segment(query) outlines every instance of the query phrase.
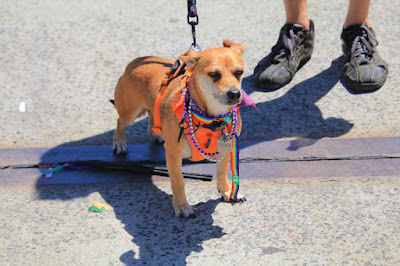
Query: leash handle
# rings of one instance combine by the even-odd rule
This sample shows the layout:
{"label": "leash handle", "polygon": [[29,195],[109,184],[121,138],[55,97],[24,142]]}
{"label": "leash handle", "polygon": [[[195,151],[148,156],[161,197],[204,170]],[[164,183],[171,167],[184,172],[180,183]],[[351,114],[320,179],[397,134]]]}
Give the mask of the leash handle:
{"label": "leash handle", "polygon": [[198,25],[199,20],[196,5],[196,0],[187,0],[188,10],[187,20],[188,24],[193,26],[194,25]]}
{"label": "leash handle", "polygon": [[196,43],[196,39],[195,26],[198,25],[199,21],[199,19],[196,6],[196,0],[187,0],[188,10],[187,21],[189,25],[191,25],[192,32],[192,36],[193,40],[192,46],[196,49],[197,45]]}

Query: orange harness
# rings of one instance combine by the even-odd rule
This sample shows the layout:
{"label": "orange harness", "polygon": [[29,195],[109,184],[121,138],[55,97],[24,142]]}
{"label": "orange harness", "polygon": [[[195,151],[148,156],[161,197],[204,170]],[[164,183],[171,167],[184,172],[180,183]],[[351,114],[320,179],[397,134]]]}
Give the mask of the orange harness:
{"label": "orange harness", "polygon": [[[156,134],[160,135],[162,134],[161,125],[161,121],[160,112],[161,102],[162,98],[165,93],[167,88],[170,81],[175,78],[180,74],[181,74],[185,67],[185,63],[184,65],[181,60],[177,60],[172,68],[166,72],[166,76],[163,80],[162,78],[160,89],[158,94],[157,95],[154,105],[153,118],[154,126],[152,129]],[[182,78],[181,86],[186,84],[186,76],[183,80]]]}
{"label": "orange harness", "polygon": [[175,100],[172,105],[173,110],[179,122],[180,132],[178,139],[178,143],[184,133],[191,148],[192,155],[189,159],[193,161],[198,161],[206,159],[213,161],[217,161],[222,159],[225,153],[229,152],[230,156],[232,177],[232,187],[230,197],[231,202],[243,201],[243,199],[238,199],[239,183],[239,141],[236,129],[237,117],[240,114],[237,105],[226,115],[211,118],[203,111],[197,107],[190,95],[188,89],[188,82],[191,74],[185,70],[185,65],[178,59],[174,66],[167,72],[167,76],[162,80],[160,90],[156,98],[153,115],[154,123],[153,131],[157,134],[161,135],[161,120],[160,113],[161,101],[171,80],[181,74],[185,75],[181,82],[181,90],[177,92]]}
{"label": "orange harness", "polygon": [[[191,123],[194,131],[194,135],[197,142],[193,141],[190,135],[190,131],[188,118],[185,115],[185,106],[188,106],[188,98],[186,97],[188,88],[187,87],[191,72],[185,71],[184,74],[185,75],[181,82],[181,89],[177,92],[175,100],[172,105],[172,108],[179,122],[179,126],[181,130],[178,140],[178,143],[183,133],[185,135],[190,145],[192,155],[189,159],[193,161],[200,161],[209,158],[215,158],[218,154],[218,142],[221,138],[222,133],[227,134],[232,133],[232,123],[225,123],[224,118],[206,118],[192,110],[193,115]],[[178,75],[184,69],[184,65],[180,64],[176,71],[174,68],[166,73],[168,75],[162,80],[160,90],[155,101],[153,118],[154,120],[154,124],[153,131],[157,134],[161,135],[161,125],[160,108],[162,96],[163,96],[170,81]],[[238,108],[235,107],[237,112],[239,112]]]}
{"label": "orange harness", "polygon": [[[227,133],[232,132],[232,125],[229,123],[224,126],[224,119],[204,119],[201,115],[196,113],[192,110],[193,115],[190,121],[185,115],[185,107],[188,100],[185,91],[188,88],[183,88],[181,92],[177,94],[177,97],[172,106],[174,112],[178,120],[181,131],[178,141],[178,143],[183,133],[185,135],[190,145],[192,155],[189,159],[193,161],[199,161],[210,158],[216,158],[218,154],[218,141],[221,139],[222,131]],[[194,138],[190,135],[190,124],[191,122]]]}

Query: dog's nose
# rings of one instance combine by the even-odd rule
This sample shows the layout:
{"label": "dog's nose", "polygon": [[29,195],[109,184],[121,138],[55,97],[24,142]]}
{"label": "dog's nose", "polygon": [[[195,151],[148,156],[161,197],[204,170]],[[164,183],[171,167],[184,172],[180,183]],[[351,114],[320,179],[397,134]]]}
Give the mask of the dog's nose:
{"label": "dog's nose", "polygon": [[233,102],[238,100],[240,98],[241,94],[240,90],[239,90],[235,88],[236,89],[232,89],[227,92],[227,96],[228,100]]}

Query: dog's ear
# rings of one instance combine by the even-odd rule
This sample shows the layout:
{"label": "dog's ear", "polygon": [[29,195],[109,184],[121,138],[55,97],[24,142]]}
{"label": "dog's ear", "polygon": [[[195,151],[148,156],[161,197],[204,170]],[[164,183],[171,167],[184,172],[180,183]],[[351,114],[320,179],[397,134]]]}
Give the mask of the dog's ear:
{"label": "dog's ear", "polygon": [[234,49],[240,56],[242,56],[244,52],[244,46],[240,44],[236,43],[226,39],[223,39],[223,46],[226,47]]}
{"label": "dog's ear", "polygon": [[181,60],[185,63],[188,69],[195,65],[199,60],[200,58],[200,52],[195,51],[191,50],[187,50],[186,52],[178,57]]}

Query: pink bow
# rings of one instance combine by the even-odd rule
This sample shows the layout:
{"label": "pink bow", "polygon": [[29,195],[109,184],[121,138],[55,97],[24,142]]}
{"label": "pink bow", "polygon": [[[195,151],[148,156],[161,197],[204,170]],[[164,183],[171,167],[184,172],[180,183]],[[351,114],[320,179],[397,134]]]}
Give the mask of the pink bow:
{"label": "pink bow", "polygon": [[237,106],[240,107],[248,105],[251,105],[256,109],[259,111],[259,110],[256,106],[256,105],[253,101],[243,89],[244,88],[241,88],[242,96],[242,102]]}

